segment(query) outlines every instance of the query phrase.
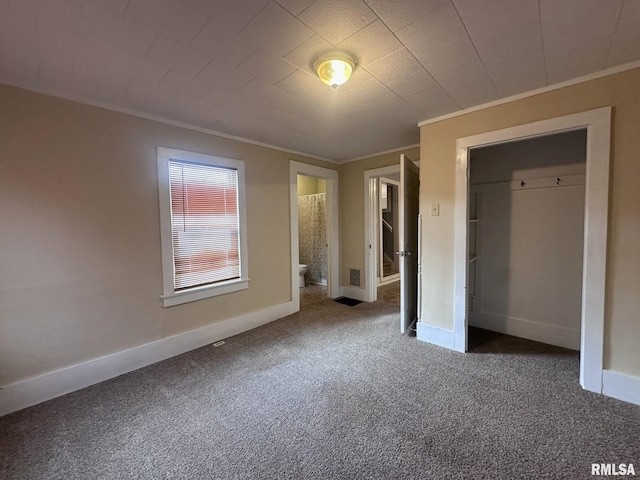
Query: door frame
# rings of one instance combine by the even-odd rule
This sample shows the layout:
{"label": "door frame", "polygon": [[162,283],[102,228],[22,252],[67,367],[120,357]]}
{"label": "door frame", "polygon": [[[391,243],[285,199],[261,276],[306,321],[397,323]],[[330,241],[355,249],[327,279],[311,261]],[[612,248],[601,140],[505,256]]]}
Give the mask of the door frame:
{"label": "door frame", "polygon": [[365,230],[365,242],[364,246],[365,256],[364,262],[365,268],[365,301],[369,302],[373,302],[377,300],[377,267],[379,234],[376,227],[377,221],[377,209],[376,209],[378,193],[378,178],[400,173],[400,163],[393,165],[364,171],[364,189],[365,221],[364,232]]}
{"label": "door frame", "polygon": [[290,160],[289,164],[290,176],[290,227],[291,241],[290,245],[291,255],[291,297],[293,304],[293,312],[300,311],[299,270],[299,254],[297,188],[297,175],[303,175],[326,180],[327,185],[326,200],[327,246],[327,297],[332,298],[340,297],[339,266],[339,213],[338,205],[339,201],[338,188],[338,171],[326,168]]}
{"label": "door frame", "polygon": [[469,156],[471,148],[502,143],[570,131],[587,129],[584,253],[583,264],[580,370],[580,385],[586,390],[602,393],[607,236],[612,107],[602,108],[457,139],[456,145],[454,271],[454,350],[467,351],[467,338],[468,312],[467,308],[468,262],[469,240],[468,236],[469,168]]}

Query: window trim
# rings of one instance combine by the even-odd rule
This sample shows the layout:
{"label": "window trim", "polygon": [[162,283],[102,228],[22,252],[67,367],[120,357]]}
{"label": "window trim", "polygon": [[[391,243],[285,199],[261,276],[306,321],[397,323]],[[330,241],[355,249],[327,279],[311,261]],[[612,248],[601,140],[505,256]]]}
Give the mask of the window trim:
{"label": "window trim", "polygon": [[[247,289],[249,285],[248,266],[244,162],[240,160],[157,146],[158,187],[163,286],[163,293],[161,297],[164,307],[168,307]],[[174,257],[171,226],[171,206],[169,176],[169,160],[181,161],[217,167],[233,168],[237,171],[238,179],[237,191],[238,195],[239,234],[240,278],[192,288],[176,291],[174,285]]]}

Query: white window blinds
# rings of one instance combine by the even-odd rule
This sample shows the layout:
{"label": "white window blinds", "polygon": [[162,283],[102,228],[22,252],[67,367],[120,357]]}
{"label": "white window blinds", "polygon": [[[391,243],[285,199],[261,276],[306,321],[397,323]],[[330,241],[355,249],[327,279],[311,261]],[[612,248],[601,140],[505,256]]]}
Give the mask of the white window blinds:
{"label": "white window blinds", "polygon": [[238,173],[236,169],[169,160],[169,177],[171,201],[171,224],[174,264],[174,283],[176,291],[240,278],[239,234],[240,228],[238,201]]}

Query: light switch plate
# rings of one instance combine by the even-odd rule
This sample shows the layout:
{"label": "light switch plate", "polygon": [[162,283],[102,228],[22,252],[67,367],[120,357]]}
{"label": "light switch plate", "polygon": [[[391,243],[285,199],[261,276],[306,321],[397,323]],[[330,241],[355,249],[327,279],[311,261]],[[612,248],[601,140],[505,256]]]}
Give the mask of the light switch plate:
{"label": "light switch plate", "polygon": [[432,203],[431,206],[431,216],[439,216],[439,203]]}

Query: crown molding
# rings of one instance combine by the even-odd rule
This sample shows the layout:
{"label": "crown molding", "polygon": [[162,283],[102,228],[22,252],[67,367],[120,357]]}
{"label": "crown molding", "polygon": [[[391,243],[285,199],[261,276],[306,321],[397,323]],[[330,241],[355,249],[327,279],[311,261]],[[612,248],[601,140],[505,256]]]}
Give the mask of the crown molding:
{"label": "crown molding", "polygon": [[358,157],[342,161],[336,162],[340,165],[357,161],[371,158],[393,153],[399,152],[410,149],[420,147],[419,143],[414,144],[396,148],[376,153]]}
{"label": "crown molding", "polygon": [[632,62],[589,74],[569,80],[526,92],[465,109],[447,114],[422,121],[418,123],[418,127],[424,126],[464,115],[489,108],[553,91],[608,76],[620,73],[640,67],[640,60]]}

